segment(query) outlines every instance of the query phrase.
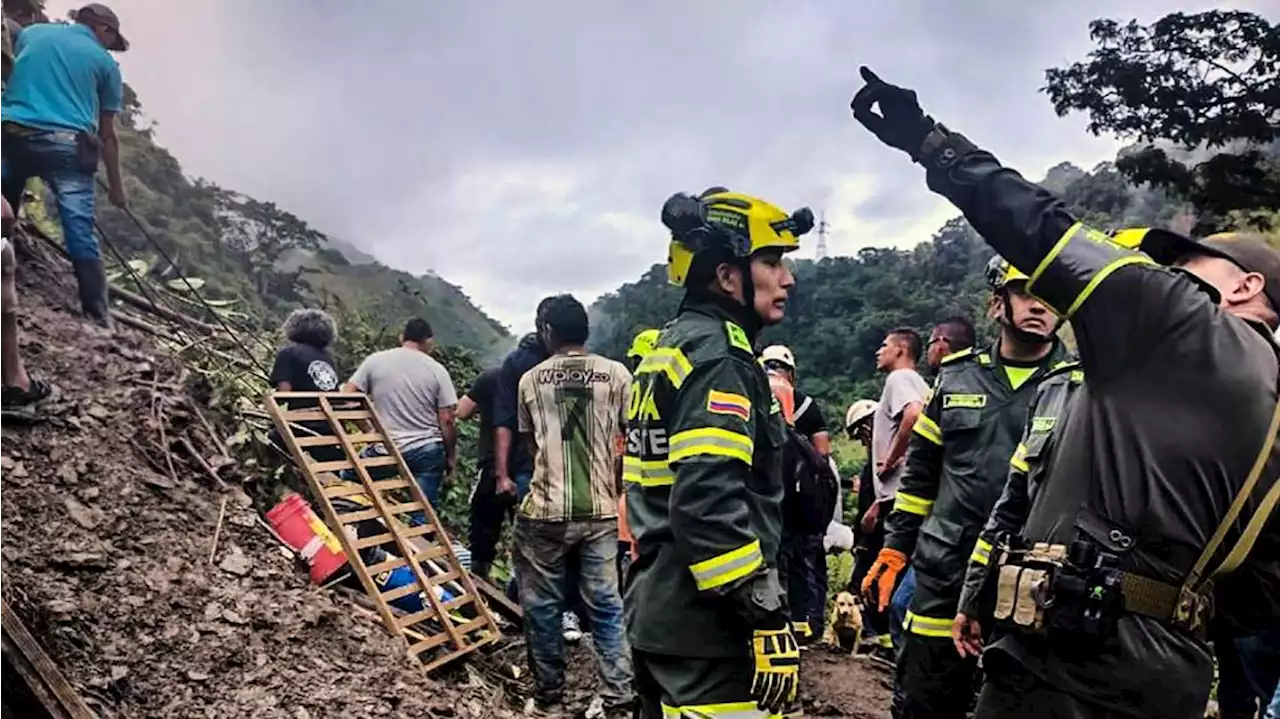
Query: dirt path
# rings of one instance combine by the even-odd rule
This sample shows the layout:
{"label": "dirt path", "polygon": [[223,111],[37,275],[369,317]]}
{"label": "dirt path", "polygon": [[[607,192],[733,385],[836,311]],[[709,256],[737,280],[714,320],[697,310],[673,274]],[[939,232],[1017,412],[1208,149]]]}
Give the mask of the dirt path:
{"label": "dirt path", "polygon": [[802,694],[806,716],[845,717],[856,719],[888,719],[891,693],[888,683],[892,678],[892,671],[864,658],[832,653],[820,647],[806,651],[802,658]]}

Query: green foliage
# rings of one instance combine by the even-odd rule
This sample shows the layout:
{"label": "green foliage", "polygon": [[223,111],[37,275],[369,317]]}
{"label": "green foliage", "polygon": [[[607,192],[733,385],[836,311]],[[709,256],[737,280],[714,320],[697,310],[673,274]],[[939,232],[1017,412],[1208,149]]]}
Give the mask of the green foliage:
{"label": "green foliage", "polygon": [[[1280,167],[1275,158],[1280,145],[1280,28],[1259,15],[1242,11],[1215,10],[1197,13],[1173,13],[1148,26],[1101,18],[1090,24],[1091,35],[1098,45],[1085,62],[1046,71],[1046,89],[1059,116],[1076,110],[1088,113],[1090,133],[1134,137],[1145,146],[1120,158],[1115,167],[1134,183],[1149,183],[1193,204],[1200,214],[1201,229],[1219,229],[1231,211],[1280,207]],[[1162,141],[1183,149],[1182,153],[1149,144]]]}

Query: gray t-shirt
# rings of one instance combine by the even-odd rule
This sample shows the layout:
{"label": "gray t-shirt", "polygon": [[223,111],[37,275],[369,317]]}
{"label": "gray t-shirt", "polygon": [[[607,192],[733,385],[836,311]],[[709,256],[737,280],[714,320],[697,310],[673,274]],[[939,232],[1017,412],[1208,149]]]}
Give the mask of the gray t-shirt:
{"label": "gray t-shirt", "polygon": [[350,383],[370,396],[390,438],[402,452],[442,440],[437,411],[455,406],[458,401],[455,388],[447,370],[429,354],[403,347],[378,352],[366,358],[351,377]]}
{"label": "gray t-shirt", "polygon": [[[878,466],[880,460],[887,455],[901,422],[903,411],[909,403],[923,403],[929,388],[919,373],[912,369],[898,369],[889,373],[876,411],[873,417],[872,434],[872,455],[873,469]],[[893,499],[900,486],[902,467],[874,479],[876,502]]]}

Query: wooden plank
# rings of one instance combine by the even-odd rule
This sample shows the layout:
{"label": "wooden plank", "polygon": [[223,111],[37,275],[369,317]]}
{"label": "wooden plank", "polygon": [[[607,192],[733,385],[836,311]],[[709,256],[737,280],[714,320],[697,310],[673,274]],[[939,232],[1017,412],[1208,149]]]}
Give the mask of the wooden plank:
{"label": "wooden plank", "polygon": [[523,627],[523,615],[521,607],[508,599],[503,591],[476,575],[469,572],[473,582],[491,608],[518,627]]}
{"label": "wooden plank", "polygon": [[98,719],[81,698],[79,694],[28,631],[6,601],[0,600],[0,619],[5,637],[10,641],[20,660],[13,663],[18,668],[24,663],[39,677],[27,677],[25,672],[20,671],[28,681],[35,695],[43,702],[50,693],[57,703],[52,708],[46,703],[46,709],[55,717],[73,719]]}

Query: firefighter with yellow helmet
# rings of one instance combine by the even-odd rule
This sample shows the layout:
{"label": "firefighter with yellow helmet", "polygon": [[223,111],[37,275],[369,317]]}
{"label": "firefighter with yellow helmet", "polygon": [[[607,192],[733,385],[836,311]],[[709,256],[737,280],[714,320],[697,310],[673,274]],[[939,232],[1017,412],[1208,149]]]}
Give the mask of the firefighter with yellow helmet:
{"label": "firefighter with yellow helmet", "polygon": [[808,208],[790,214],[758,198],[714,187],[696,196],[676,194],[665,203],[661,219],[670,232],[668,279],[686,291],[676,318],[661,331],[655,346],[638,367],[632,387],[624,468],[630,523],[639,551],[629,573],[624,615],[636,667],[636,687],[648,717],[697,716],[770,717],[795,700],[800,654],[790,629],[784,593],[777,571],[784,489],[781,472],[784,424],[762,367],[755,361],[753,342],[761,328],[782,321],[794,279],[782,258],[814,224]]}
{"label": "firefighter with yellow helmet", "polygon": [[909,562],[915,568],[916,588],[903,626],[902,645],[898,650],[894,716],[963,719],[973,697],[976,659],[960,657],[951,642],[951,628],[961,593],[967,561],[990,512],[1005,484],[1009,463],[1020,438],[1027,411],[1041,380],[1068,358],[1056,336],[1057,318],[1025,290],[1028,277],[997,256],[988,266],[987,281],[992,293],[988,312],[1001,329],[997,342],[986,351],[972,348],[943,358],[930,400],[913,427],[902,482],[886,524],[885,544],[863,581],[863,593],[871,594],[882,610],[888,604],[898,578]]}
{"label": "firefighter with yellow helmet", "polygon": [[651,328],[640,331],[635,335],[626,355],[626,362],[633,373],[638,368],[639,364],[653,349],[660,334],[660,330]]}

